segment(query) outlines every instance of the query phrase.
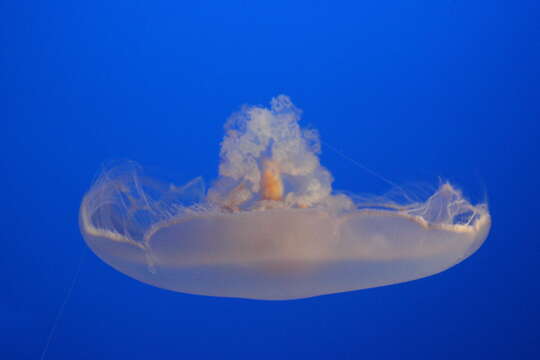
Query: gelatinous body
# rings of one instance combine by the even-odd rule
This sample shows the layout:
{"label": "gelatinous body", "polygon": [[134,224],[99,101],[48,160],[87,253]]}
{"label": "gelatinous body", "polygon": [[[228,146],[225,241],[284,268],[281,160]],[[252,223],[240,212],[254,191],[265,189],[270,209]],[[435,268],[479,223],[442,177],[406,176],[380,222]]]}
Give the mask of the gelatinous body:
{"label": "gelatinous body", "polygon": [[98,256],[117,270],[148,284],[176,291],[197,294],[262,299],[293,299],[380,286],[412,280],[440,272],[458,263],[476,251],[486,238],[490,227],[490,217],[486,205],[472,205],[453,187],[446,182],[424,202],[396,203],[385,199],[377,202],[355,201],[346,195],[331,193],[331,174],[318,162],[318,138],[315,132],[301,130],[297,123],[299,113],[285,96],[273,100],[272,109],[246,108],[229,121],[221,153],[220,177],[207,192],[200,177],[182,187],[160,183],[145,176],[137,164],[129,162],[105,170],[83,199],[80,214],[81,230],[87,243]]}

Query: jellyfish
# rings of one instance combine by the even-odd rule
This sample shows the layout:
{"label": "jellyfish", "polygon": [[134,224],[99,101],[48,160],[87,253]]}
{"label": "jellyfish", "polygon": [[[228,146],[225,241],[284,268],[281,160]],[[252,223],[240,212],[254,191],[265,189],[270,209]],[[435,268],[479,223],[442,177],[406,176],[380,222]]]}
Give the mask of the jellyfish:
{"label": "jellyfish", "polygon": [[395,201],[386,197],[361,198],[332,190],[333,176],[319,161],[320,141],[317,131],[299,127],[300,112],[286,95],[273,98],[270,107],[245,106],[227,120],[220,153],[219,176],[207,190],[202,178],[198,177],[181,186],[154,179],[146,175],[140,165],[129,160],[105,168],[83,198],[80,209],[80,229],[87,244],[98,257],[117,270],[144,283],[178,292],[212,296],[275,300],[296,299],[383,286],[423,278],[443,271],[462,261],[476,251],[487,238],[491,222],[487,204],[472,205],[456,187],[445,181],[425,200]]}

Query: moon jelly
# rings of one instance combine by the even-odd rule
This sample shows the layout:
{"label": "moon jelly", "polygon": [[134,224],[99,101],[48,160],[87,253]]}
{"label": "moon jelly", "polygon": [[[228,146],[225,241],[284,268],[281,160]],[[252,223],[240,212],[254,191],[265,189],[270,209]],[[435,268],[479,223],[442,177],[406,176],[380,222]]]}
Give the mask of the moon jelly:
{"label": "moon jelly", "polygon": [[145,283],[179,292],[216,296],[261,299],[294,299],[381,286],[422,278],[442,271],[462,261],[478,249],[487,237],[491,221],[486,204],[472,205],[450,183],[444,183],[424,202],[399,203],[388,199],[369,202],[332,191],[332,175],[319,162],[320,145],[317,131],[299,128],[298,122],[300,113],[285,95],[273,99],[270,108],[245,107],[228,120],[221,150],[218,178],[207,191],[200,177],[182,186],[160,182],[144,175],[140,166],[131,161],[105,170],[84,197],[80,209],[80,228],[88,246],[103,260],[118,271]]}

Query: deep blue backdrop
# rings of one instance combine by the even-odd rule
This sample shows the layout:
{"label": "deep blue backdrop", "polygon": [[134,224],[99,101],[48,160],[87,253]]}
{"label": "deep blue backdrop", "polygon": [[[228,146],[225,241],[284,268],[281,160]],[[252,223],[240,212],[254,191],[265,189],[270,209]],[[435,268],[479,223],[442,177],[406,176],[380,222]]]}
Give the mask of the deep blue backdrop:
{"label": "deep blue backdrop", "polygon": [[[47,359],[111,359],[298,358],[345,359],[540,358],[539,267],[540,61],[540,2],[536,0],[348,1],[84,1],[0,1],[0,167],[1,220],[0,359],[38,359],[83,253],[80,277],[66,305],[48,349]],[[477,200],[487,191],[493,218],[493,229],[485,245],[467,261],[436,276],[393,286],[289,302],[267,302],[203,297],[169,292],[138,283],[105,265],[85,247],[77,226],[78,206],[103,160],[127,157],[177,175],[183,181],[202,174],[208,180],[215,178],[223,123],[243,103],[265,104],[276,94],[287,93],[304,112],[304,124],[319,128],[323,140],[397,183],[437,181],[437,175],[454,181]],[[323,163],[334,173],[337,188],[360,192],[384,193],[387,185],[323,147]]]}

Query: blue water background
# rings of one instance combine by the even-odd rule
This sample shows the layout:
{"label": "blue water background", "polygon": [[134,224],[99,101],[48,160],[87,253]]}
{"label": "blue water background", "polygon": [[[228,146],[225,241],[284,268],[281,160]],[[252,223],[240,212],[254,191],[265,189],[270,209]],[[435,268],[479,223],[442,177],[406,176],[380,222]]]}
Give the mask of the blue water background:
{"label": "blue water background", "polygon": [[[540,1],[504,1],[280,1],[60,1],[0,1],[0,242],[0,359],[39,359],[82,256],[80,274],[51,340],[46,359],[405,359],[540,359],[539,263],[540,67]],[[218,155],[225,119],[243,104],[266,104],[273,96],[283,93],[304,110],[302,124],[318,128],[323,140],[369,168],[399,184],[427,182],[435,186],[440,178],[452,180],[476,202],[488,198],[494,226],[484,246],[468,260],[438,275],[398,285],[295,301],[273,302],[193,296],[162,290],[137,282],[105,265],[85,246],[77,226],[80,200],[105,159],[129,158],[156,168],[182,182],[202,174],[209,182],[217,175]],[[323,145],[322,161],[334,174],[336,188],[361,193],[384,193],[389,186]]]}

